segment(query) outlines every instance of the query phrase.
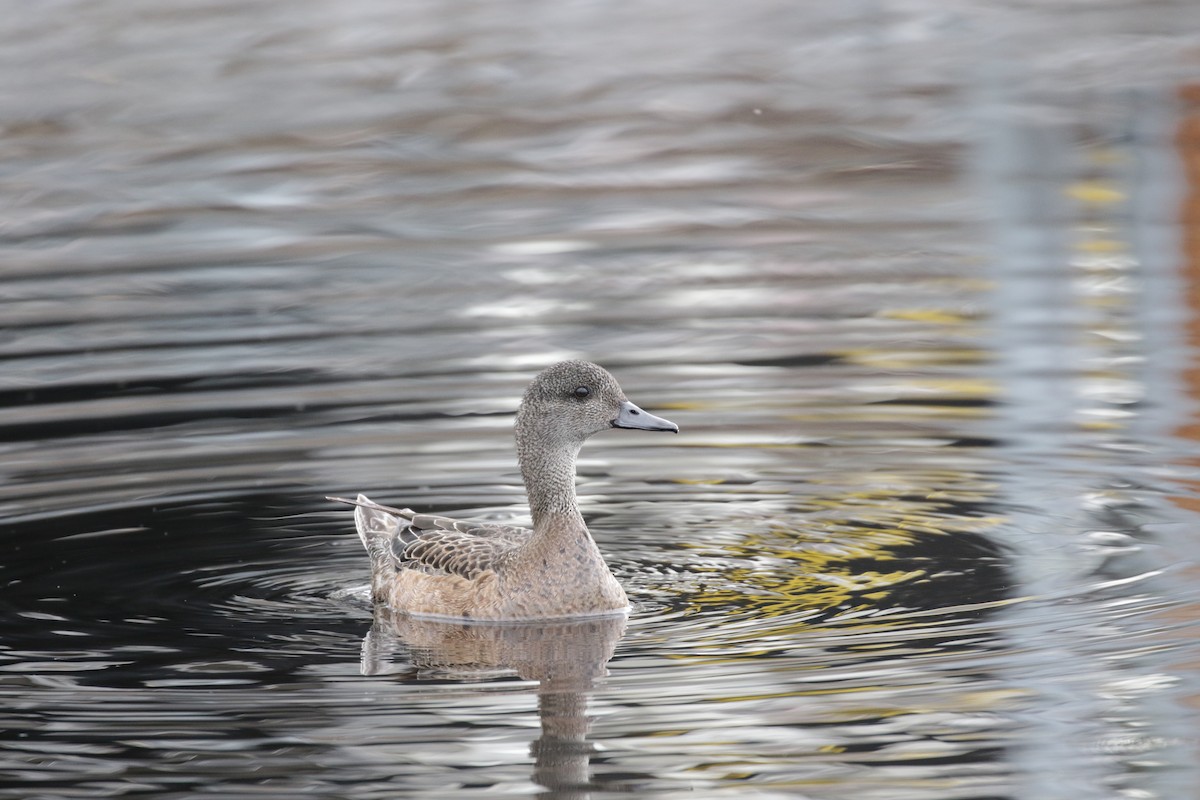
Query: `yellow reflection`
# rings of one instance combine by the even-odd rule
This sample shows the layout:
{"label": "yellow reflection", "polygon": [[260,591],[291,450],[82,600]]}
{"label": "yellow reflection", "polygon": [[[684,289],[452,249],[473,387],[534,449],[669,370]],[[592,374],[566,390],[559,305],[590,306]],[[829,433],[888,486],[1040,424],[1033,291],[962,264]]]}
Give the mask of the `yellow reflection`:
{"label": "yellow reflection", "polygon": [[[778,628],[756,625],[752,636],[761,637],[804,629],[811,618],[836,608],[840,617],[857,611],[872,612],[888,606],[896,588],[932,579],[944,567],[917,561],[901,550],[939,538],[984,532],[1003,522],[1002,517],[967,516],[960,506],[988,501],[994,487],[968,474],[945,471],[929,473],[842,475],[825,476],[836,496],[810,499],[792,511],[806,519],[804,529],[781,525],[743,535],[735,541],[720,544],[694,543],[687,546],[728,561],[732,566],[720,571],[723,581],[701,588],[687,598],[692,611],[779,619]],[[864,616],[861,627],[887,624],[878,616]],[[855,488],[854,484],[870,480],[871,487]],[[726,631],[725,642],[739,639]]]}
{"label": "yellow reflection", "polygon": [[1122,201],[1126,198],[1125,193],[1109,181],[1097,180],[1087,180],[1078,182],[1067,187],[1066,192],[1069,197],[1082,203],[1099,204],[1110,204]]}
{"label": "yellow reflection", "polygon": [[890,309],[880,313],[880,316],[887,318],[936,324],[962,324],[971,320],[968,316],[943,309]]}

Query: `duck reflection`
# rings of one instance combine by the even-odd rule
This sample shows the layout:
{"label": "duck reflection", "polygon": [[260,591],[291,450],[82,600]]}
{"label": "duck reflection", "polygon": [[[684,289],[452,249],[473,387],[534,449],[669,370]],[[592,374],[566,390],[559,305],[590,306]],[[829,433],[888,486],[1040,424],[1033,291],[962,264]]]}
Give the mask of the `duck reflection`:
{"label": "duck reflection", "polygon": [[534,761],[532,780],[548,790],[539,796],[556,800],[583,800],[590,796],[590,756],[595,750],[587,740],[588,729],[587,704],[596,679],[605,676],[607,665],[628,621],[624,614],[566,621],[541,621],[534,623],[470,623],[416,619],[381,606],[376,609],[374,623],[363,642],[361,669],[366,676],[397,671],[390,658],[397,645],[402,643],[412,664],[422,670],[432,670],[457,677],[474,678],[512,671],[525,680],[538,680],[538,708],[542,735],[530,746]]}

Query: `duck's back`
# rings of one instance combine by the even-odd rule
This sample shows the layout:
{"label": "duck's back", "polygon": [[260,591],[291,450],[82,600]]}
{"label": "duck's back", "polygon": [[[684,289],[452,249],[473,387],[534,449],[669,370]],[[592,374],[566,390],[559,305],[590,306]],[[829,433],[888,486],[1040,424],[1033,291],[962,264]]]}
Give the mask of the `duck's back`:
{"label": "duck's back", "polygon": [[371,558],[373,597],[377,602],[390,602],[392,585],[402,571],[409,570],[431,576],[456,577],[472,582],[488,571],[502,571],[510,557],[532,534],[525,528],[458,520],[442,516],[415,513],[409,509],[395,509],[377,505],[361,493],[357,499],[355,518],[357,531]]}
{"label": "duck's back", "polygon": [[359,494],[355,516],[357,529],[372,560],[372,597],[375,602],[405,612],[429,616],[481,619],[531,619],[620,611],[627,607],[628,600],[584,529],[571,539],[575,546],[546,550],[547,541],[538,544],[528,528],[465,521],[382,506]]}
{"label": "duck's back", "polygon": [[458,520],[439,516],[414,514],[407,530],[392,547],[398,569],[412,569],[431,574],[452,574],[473,580],[486,571],[502,571],[510,555],[529,539],[532,532],[525,528]]}

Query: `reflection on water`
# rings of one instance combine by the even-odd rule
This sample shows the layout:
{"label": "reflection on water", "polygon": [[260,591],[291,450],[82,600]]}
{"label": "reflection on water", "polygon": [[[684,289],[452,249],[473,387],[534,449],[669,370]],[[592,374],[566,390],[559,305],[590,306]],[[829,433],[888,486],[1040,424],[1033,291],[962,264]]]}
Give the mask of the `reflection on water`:
{"label": "reflection on water", "polygon": [[468,624],[426,621],[392,613],[385,607],[376,608],[374,625],[363,641],[362,674],[377,675],[391,671],[390,654],[399,646],[411,654],[414,667],[465,681],[511,669],[522,679],[537,682],[538,710],[542,733],[530,747],[534,760],[532,780],[556,798],[587,797],[590,783],[589,758],[593,752],[586,739],[588,730],[587,703],[597,678],[601,677],[627,624],[624,615],[567,622],[496,624]]}
{"label": "reflection on water", "polygon": [[[121,2],[30,4],[0,36],[0,360],[0,797],[488,797],[541,793],[554,797],[1186,797],[1196,784],[1196,429],[1197,7],[1192,2],[991,4],[857,3],[807,8],[771,0],[692,6],[653,0],[623,6],[533,1],[518,20],[503,3],[161,3]],[[512,447],[511,414],[532,373],[563,356],[603,362],[648,407],[664,409],[685,431],[668,444],[602,435],[582,454],[579,489],[587,522],[635,605],[631,618],[551,628],[438,626],[373,614],[362,598],[368,568],[348,515],[320,498],[353,490],[422,510],[528,523]]]}
{"label": "reflection on water", "polygon": [[[1177,588],[1188,579],[1178,565],[1195,553],[1194,543],[1170,530],[1179,523],[1158,483],[1161,463],[1182,444],[1163,437],[1164,426],[1192,403],[1178,391],[1178,364],[1170,366],[1182,315],[1177,232],[1170,219],[1178,186],[1165,178],[1175,171],[1176,156],[1160,145],[1170,140],[1176,110],[1169,99],[1145,91],[1113,103],[1127,112],[1121,122],[1096,115],[1094,138],[1080,147],[1062,125],[1012,125],[991,130],[986,138],[997,253],[990,319],[1009,336],[994,365],[1004,394],[995,423],[1008,437],[1007,458],[1013,465],[1002,477],[1001,492],[1022,502],[1008,517],[1015,579],[1037,601],[1005,609],[1019,653],[1011,672],[1042,702],[1055,702],[1060,714],[1027,714],[1024,735],[1013,752],[1026,794],[1087,793],[1103,782],[1117,791],[1137,793],[1145,784],[1164,797],[1177,796],[1193,778],[1166,767],[1196,745],[1185,714],[1168,712],[1154,688],[1171,682],[1148,640],[1160,636],[1159,605],[1183,600]],[[1030,236],[1029,209],[1048,210],[1060,223]],[[1098,577],[1116,579],[1091,602],[1062,608],[1065,599],[1094,591]],[[1056,765],[1090,760],[1109,766],[1057,776]],[[1015,172],[1029,169],[1032,157],[1046,170],[1043,180],[1013,180]],[[1065,670],[1045,658],[1048,648],[1055,658],[1087,664],[1087,670]],[[1076,165],[1070,173],[1056,174],[1052,162],[1067,157]],[[1065,532],[1074,546],[1060,549],[1045,545]],[[1149,781],[1121,773],[1147,768]]]}

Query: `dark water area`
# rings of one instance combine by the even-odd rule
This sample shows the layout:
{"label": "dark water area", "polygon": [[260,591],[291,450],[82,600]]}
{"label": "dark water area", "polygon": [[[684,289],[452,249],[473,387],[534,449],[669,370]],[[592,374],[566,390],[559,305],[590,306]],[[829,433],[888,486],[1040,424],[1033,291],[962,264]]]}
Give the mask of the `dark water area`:
{"label": "dark water area", "polygon": [[[853,3],[821,8],[764,0],[737,3],[215,2],[149,3],[6,3],[0,78],[0,797],[675,798],[1187,798],[1200,780],[1198,345],[1200,291],[1200,8],[1193,3]],[[617,430],[592,439],[580,457],[579,494],[590,529],[633,602],[629,618],[476,626],[415,621],[369,607],[367,561],[347,510],[323,499],[361,491],[384,503],[480,519],[529,523],[512,444],[512,415],[525,385],[542,366],[571,356],[608,366],[634,402],[681,425],[675,438]]]}

